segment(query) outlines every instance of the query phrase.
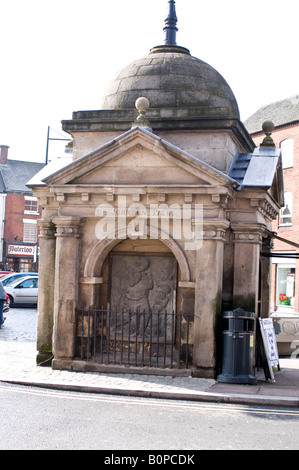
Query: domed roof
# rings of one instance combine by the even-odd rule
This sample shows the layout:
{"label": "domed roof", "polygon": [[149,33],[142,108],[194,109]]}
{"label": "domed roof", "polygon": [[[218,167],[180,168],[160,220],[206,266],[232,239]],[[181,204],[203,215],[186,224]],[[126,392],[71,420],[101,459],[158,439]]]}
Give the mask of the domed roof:
{"label": "domed roof", "polygon": [[231,117],[240,118],[237,101],[231,89],[225,80],[213,67],[199,59],[191,56],[189,50],[175,45],[166,45],[153,48],[147,56],[131,63],[120,71],[108,87],[99,108],[104,110],[121,109],[134,109],[136,99],[142,95],[149,100],[150,108],[197,108],[196,116],[200,116],[200,108],[206,116],[207,110],[212,111],[214,116],[218,114],[222,117]]}

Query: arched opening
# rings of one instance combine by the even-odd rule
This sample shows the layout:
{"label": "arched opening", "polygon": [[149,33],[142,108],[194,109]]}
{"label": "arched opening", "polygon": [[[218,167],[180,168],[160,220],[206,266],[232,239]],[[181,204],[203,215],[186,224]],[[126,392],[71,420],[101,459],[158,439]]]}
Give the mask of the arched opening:
{"label": "arched opening", "polygon": [[[159,240],[136,240],[126,239],[115,246],[106,257],[102,269],[102,273],[103,282],[101,286],[101,292],[99,303],[104,305],[108,304],[112,309],[137,309],[144,310],[161,308],[160,309],[176,310],[176,299],[178,272],[178,263],[172,251],[164,244]],[[162,295],[161,289],[164,285],[165,296]]]}
{"label": "arched opening", "polygon": [[180,312],[183,301],[182,289],[178,287],[182,278],[181,265],[183,267],[185,279],[190,274],[177,247],[181,263],[179,262],[170,247],[158,239],[129,239],[114,241],[108,244],[111,249],[107,251],[107,243],[93,250],[93,259],[89,257],[85,272],[92,268],[90,279],[100,279],[102,282],[92,284],[94,304],[91,309],[79,312],[78,334],[79,338],[78,352],[80,357],[102,362],[140,366],[171,367],[179,367],[181,363],[188,365],[192,348],[191,341],[193,334],[193,312]]}
{"label": "arched opening", "polygon": [[[91,250],[87,258],[84,268],[84,278],[101,277],[104,263],[108,254],[117,246],[121,244],[125,241],[128,242],[130,241],[135,242],[131,239],[122,240],[122,236],[119,236],[118,230],[109,236],[111,237],[99,241]],[[178,263],[181,274],[181,281],[188,282],[191,280],[190,269],[188,261],[184,252],[177,242],[170,237],[170,236],[164,239],[161,235],[160,229],[154,230],[148,227],[148,238],[135,240],[135,241],[139,247],[141,241],[145,242],[146,250],[155,244],[155,242],[159,242],[159,251],[164,249],[160,248],[163,244],[166,248],[163,251],[168,251],[173,253]],[[138,248],[132,248],[133,251]]]}

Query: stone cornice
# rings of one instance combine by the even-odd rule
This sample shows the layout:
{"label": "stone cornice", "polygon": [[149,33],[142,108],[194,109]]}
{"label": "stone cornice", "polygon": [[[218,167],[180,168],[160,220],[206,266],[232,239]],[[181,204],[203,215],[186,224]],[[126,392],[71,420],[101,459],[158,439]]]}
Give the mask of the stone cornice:
{"label": "stone cornice", "polygon": [[68,205],[72,204],[72,198],[78,199],[78,195],[80,195],[81,203],[77,201],[76,206],[88,204],[89,208],[93,204],[98,204],[102,199],[114,205],[117,205],[117,198],[123,196],[131,198],[133,202],[142,202],[146,207],[155,201],[149,201],[144,197],[155,198],[158,204],[168,202],[168,197],[176,196],[180,195],[180,203],[194,203],[196,197],[210,196],[212,205],[218,205],[225,207],[230,199],[233,195],[233,189],[227,186],[190,184],[172,185],[141,185],[113,185],[109,186],[105,184],[88,185],[80,185],[71,184],[67,185],[55,185],[49,188],[49,193],[56,198],[57,203]]}
{"label": "stone cornice", "polygon": [[[225,114],[223,108],[213,109],[211,114],[211,108],[180,108],[179,113],[177,108],[160,109],[148,109],[147,117],[151,123],[151,126],[154,132],[169,130],[193,130],[216,131],[231,130],[245,151],[253,151],[255,145],[251,137],[242,122],[238,119],[233,117],[229,118],[224,118],[220,115]],[[83,111],[73,112],[73,120],[62,120],[62,126],[63,130],[71,134],[78,132],[124,132],[128,130],[136,117],[136,110],[126,109],[122,110],[111,110]]]}

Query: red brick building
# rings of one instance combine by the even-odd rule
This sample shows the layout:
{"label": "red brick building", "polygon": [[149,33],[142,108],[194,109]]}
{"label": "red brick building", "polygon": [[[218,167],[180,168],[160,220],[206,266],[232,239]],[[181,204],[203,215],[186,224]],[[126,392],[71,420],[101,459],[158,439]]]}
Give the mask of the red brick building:
{"label": "red brick building", "polygon": [[0,269],[5,270],[22,271],[29,272],[38,270],[38,228],[37,221],[40,217],[41,209],[38,205],[37,199],[33,197],[32,192],[25,184],[45,165],[40,163],[12,160],[8,159],[8,146],[1,145],[0,148],[0,253]]}
{"label": "red brick building", "polygon": [[299,313],[299,205],[299,94],[281,101],[271,104],[260,109],[244,123],[258,147],[265,136],[262,130],[262,123],[268,120],[273,122],[275,126],[272,137],[277,148],[281,148],[284,179],[284,192],[285,206],[280,210],[279,220],[273,223],[273,229],[279,237],[291,243],[289,244],[279,239],[275,239],[273,251],[278,255],[272,258],[272,279],[271,312],[276,311],[290,313]]}

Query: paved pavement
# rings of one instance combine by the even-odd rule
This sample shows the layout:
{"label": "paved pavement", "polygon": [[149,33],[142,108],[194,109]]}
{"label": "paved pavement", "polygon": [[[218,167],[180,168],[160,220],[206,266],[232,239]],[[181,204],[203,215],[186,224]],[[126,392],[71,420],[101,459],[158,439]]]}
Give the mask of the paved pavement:
{"label": "paved pavement", "polygon": [[257,371],[258,384],[254,385],[224,384],[211,379],[205,379],[190,377],[179,377],[131,374],[110,374],[94,372],[79,372],[54,370],[36,365],[36,309],[27,308],[21,309],[13,309],[8,313],[6,323],[0,330],[0,382],[5,382],[50,388],[88,392],[150,397],[235,403],[295,407],[299,407],[299,359],[280,359],[280,370],[275,373],[275,382],[265,380],[263,371]]}

